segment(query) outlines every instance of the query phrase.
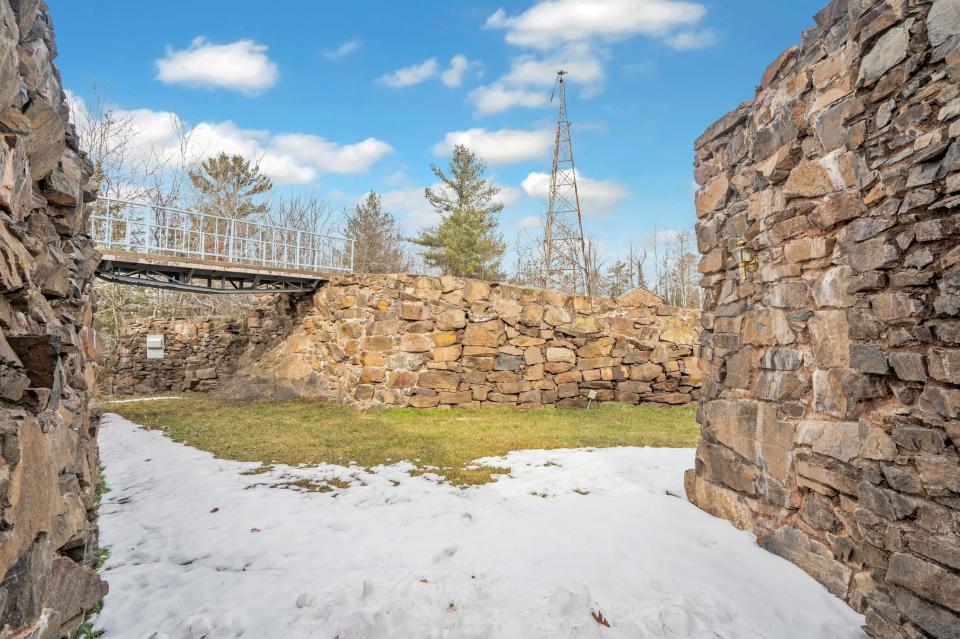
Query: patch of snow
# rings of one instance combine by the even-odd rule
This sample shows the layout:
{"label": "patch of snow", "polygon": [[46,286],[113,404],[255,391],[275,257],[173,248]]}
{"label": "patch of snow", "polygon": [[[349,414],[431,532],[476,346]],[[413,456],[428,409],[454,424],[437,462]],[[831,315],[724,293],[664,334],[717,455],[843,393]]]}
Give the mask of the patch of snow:
{"label": "patch of snow", "polygon": [[[511,468],[510,474],[483,486],[460,489],[413,472],[415,465],[405,462],[365,469],[355,466],[274,467],[260,474],[244,474],[260,464],[220,460],[113,415],[106,415],[99,440],[108,486],[100,511],[101,542],[111,550],[105,568],[111,589],[95,625],[106,630],[106,639],[259,637],[369,639],[392,637],[451,638],[629,638],[761,639],[860,638],[863,619],[797,567],[757,547],[752,536],[672,495],[683,495],[682,472],[693,464],[693,450],[634,448],[523,451],[476,462]],[[270,488],[297,479],[320,481],[336,478],[352,486],[321,493]]]}

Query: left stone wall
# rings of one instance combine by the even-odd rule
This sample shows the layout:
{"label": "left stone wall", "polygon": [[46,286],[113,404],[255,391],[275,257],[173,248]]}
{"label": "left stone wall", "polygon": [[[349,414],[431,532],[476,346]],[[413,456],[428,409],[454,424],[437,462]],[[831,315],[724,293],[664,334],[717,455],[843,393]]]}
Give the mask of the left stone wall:
{"label": "left stone wall", "polygon": [[92,167],[79,148],[54,60],[57,52],[48,8],[42,0],[0,0],[0,638],[49,639],[69,636],[82,620],[83,614],[106,594],[106,586],[92,568],[97,560],[96,491],[98,479],[97,424],[89,399],[95,383],[96,340],[92,327],[93,310],[92,279],[99,257],[86,231],[87,219],[81,204],[94,196],[86,187]]}

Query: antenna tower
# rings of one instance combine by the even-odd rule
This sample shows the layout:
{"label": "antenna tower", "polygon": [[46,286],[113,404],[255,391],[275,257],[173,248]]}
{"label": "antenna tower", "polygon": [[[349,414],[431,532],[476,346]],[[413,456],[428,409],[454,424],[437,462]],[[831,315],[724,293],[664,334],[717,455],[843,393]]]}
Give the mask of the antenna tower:
{"label": "antenna tower", "polygon": [[546,288],[592,295],[592,283],[588,273],[587,248],[583,233],[582,215],[579,200],[570,126],[567,113],[564,70],[559,70],[557,76],[554,93],[559,96],[559,106],[549,194],[549,200],[545,224],[543,252]]}

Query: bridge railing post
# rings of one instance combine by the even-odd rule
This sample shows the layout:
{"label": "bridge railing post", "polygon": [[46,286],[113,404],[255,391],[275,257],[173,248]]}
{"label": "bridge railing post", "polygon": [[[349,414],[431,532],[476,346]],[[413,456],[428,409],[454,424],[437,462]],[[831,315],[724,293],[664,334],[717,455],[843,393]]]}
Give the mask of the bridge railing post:
{"label": "bridge railing post", "polygon": [[129,209],[125,207],[123,216],[125,223],[125,229],[124,227],[125,237],[124,242],[126,250],[131,251],[132,249],[132,240],[131,217],[132,217]]}
{"label": "bridge railing post", "polygon": [[236,235],[236,218],[231,218],[229,226],[228,237],[227,239],[228,243],[228,259],[233,262],[234,256],[234,246]]}
{"label": "bridge railing post", "polygon": [[301,245],[302,231],[297,229],[296,236],[296,253],[295,262],[297,270],[301,269],[300,268],[301,262]]}
{"label": "bridge railing post", "polygon": [[199,247],[200,255],[201,259],[204,259],[206,255],[205,250],[205,229],[204,229],[206,221],[205,219],[205,215],[201,214],[199,217],[199,228],[198,232],[199,240]]}

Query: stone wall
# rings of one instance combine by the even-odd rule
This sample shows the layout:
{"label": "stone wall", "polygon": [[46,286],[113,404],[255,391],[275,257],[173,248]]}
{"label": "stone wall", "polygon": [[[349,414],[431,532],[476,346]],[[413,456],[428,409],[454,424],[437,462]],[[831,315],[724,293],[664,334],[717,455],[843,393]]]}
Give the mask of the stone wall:
{"label": "stone wall", "polygon": [[95,338],[91,327],[93,308],[91,281],[99,257],[85,231],[87,220],[80,203],[93,197],[84,187],[93,167],[80,153],[53,59],[56,55],[51,22],[44,1],[0,0],[0,637],[56,638],[70,635],[86,611],[105,595],[106,587],[91,567],[97,561],[95,491],[98,480],[97,421],[91,414],[89,394],[95,384]]}
{"label": "stone wall", "polygon": [[[694,470],[687,474],[687,495],[699,506],[757,534],[760,544],[796,563],[866,616],[869,634],[876,637],[959,637],[960,629],[960,209],[960,0],[836,0],[820,13],[799,46],[786,50],[765,72],[755,98],[713,124],[696,143],[698,237],[705,294],[702,344],[705,378],[699,410],[703,433]],[[742,237],[758,251],[759,271],[741,280],[730,252]]]}
{"label": "stone wall", "polygon": [[[414,407],[508,405],[530,407],[548,404],[583,406],[593,390],[598,401],[687,403],[694,399],[700,384],[699,361],[693,354],[698,331],[698,312],[662,306],[658,297],[641,288],[615,300],[577,297],[549,291],[450,278],[390,275],[337,277],[315,295],[288,302],[286,310],[263,306],[244,321],[213,320],[206,329],[203,321],[186,320],[166,323],[167,344],[179,349],[166,364],[145,363],[145,334],[162,327],[154,321],[131,325],[121,338],[113,386],[116,392],[194,389],[205,390],[220,386],[226,396],[245,398],[311,397],[360,406],[410,406]],[[243,354],[233,359],[243,341]]]}
{"label": "stone wall", "polygon": [[[206,392],[217,390],[223,381],[234,373],[240,353],[248,347],[252,331],[261,327],[255,314],[245,318],[214,317],[210,318],[143,318],[130,321],[123,328],[115,350],[108,360],[110,373],[103,376],[102,388],[105,393],[120,395],[154,393],[158,391],[187,391]],[[147,335],[163,335],[165,339],[165,352],[163,359],[147,359]]]}
{"label": "stone wall", "polygon": [[[211,392],[219,390],[222,384],[234,374],[242,355],[251,360],[271,345],[277,343],[296,326],[297,307],[304,301],[295,295],[266,295],[261,295],[257,305],[244,317],[139,318],[130,320],[122,327],[114,351],[106,356],[99,386],[105,394],[116,395],[150,394],[160,392]],[[147,335],[163,335],[165,339],[164,358],[147,360]]]}

